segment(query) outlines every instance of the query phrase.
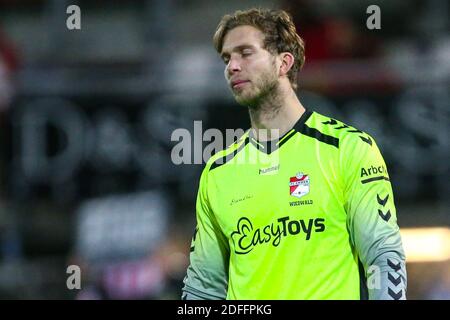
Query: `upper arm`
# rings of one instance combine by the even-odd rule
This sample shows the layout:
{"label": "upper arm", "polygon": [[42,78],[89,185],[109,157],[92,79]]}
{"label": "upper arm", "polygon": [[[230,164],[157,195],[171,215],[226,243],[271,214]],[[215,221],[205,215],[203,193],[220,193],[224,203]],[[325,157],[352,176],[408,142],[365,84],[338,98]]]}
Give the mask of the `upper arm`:
{"label": "upper arm", "polygon": [[370,142],[357,139],[360,137],[353,137],[343,143],[340,159],[344,183],[344,192],[345,206],[347,213],[347,223],[352,243],[356,248],[361,261],[366,269],[373,263],[378,256],[386,252],[394,251],[404,260],[404,255],[397,220],[396,210],[394,202],[394,196],[386,164],[375,141],[369,136]]}
{"label": "upper arm", "polygon": [[208,196],[208,167],[206,167],[202,174],[196,204],[196,214],[197,226],[192,240],[190,254],[190,262],[184,282],[185,286],[182,290],[211,299],[225,299],[227,294],[229,249],[227,240],[222,232],[214,214],[211,209]]}

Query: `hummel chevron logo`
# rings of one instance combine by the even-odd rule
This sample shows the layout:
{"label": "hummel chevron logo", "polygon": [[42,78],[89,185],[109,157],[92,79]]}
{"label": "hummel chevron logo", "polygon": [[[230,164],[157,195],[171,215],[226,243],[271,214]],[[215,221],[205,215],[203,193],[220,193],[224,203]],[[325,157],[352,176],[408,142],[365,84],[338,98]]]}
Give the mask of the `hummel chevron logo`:
{"label": "hummel chevron logo", "polygon": [[[334,127],[335,130],[348,129],[347,132],[352,133],[363,133],[363,131],[354,128],[348,125],[341,123],[337,123],[339,122],[334,119],[330,118],[331,119],[327,121],[323,121],[322,124],[327,125],[336,126],[334,125],[339,125],[338,127]],[[359,137],[365,142],[372,146],[373,142],[371,138],[369,137],[366,138],[366,137],[360,135]]]}
{"label": "hummel chevron logo", "polygon": [[333,125],[337,124],[337,121],[333,119],[328,120],[330,121],[321,122],[326,125],[328,124]]}
{"label": "hummel chevron logo", "polygon": [[378,193],[377,196],[377,200],[380,205],[385,206],[385,204],[386,204],[389,197],[389,194],[386,194],[388,195],[384,198],[386,199],[381,199]]}
{"label": "hummel chevron logo", "polygon": [[352,130],[350,130],[347,132],[354,133],[364,133],[360,130],[356,129]]}
{"label": "hummel chevron logo", "polygon": [[396,286],[398,286],[401,282],[401,277],[400,275],[396,278],[389,273],[388,274],[388,278],[391,282],[392,283]]}
{"label": "hummel chevron logo", "polygon": [[387,211],[385,215],[379,208],[378,210],[379,216],[384,220],[387,222],[388,222],[391,217],[391,215],[390,210]]}
{"label": "hummel chevron logo", "polygon": [[372,139],[370,137],[366,138],[362,136],[359,136],[362,140],[372,146]]}
{"label": "hummel chevron logo", "polygon": [[396,293],[392,290],[390,289],[392,288],[388,288],[388,294],[395,300],[399,300],[402,296],[402,290],[401,290],[397,293]]}
{"label": "hummel chevron logo", "polygon": [[399,261],[397,264],[393,263],[390,259],[387,259],[387,262],[390,268],[391,267],[394,271],[398,272],[396,271],[400,270],[401,266]]}

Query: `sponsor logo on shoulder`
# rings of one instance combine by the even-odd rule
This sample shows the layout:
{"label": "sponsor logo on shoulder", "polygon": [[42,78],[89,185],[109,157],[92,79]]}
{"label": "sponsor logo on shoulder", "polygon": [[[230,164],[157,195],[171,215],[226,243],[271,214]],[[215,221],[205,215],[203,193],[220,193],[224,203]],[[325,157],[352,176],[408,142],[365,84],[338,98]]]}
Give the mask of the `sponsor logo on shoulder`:
{"label": "sponsor logo on shoulder", "polygon": [[376,166],[371,165],[370,167],[362,167],[360,173],[361,183],[364,184],[372,182],[377,181],[383,180],[390,181],[386,167],[384,165]]}
{"label": "sponsor logo on shoulder", "polygon": [[372,166],[365,168],[361,168],[361,172],[360,176],[361,178],[366,177],[377,174],[384,175],[382,174],[387,175],[387,171],[385,166],[383,165],[379,166]]}

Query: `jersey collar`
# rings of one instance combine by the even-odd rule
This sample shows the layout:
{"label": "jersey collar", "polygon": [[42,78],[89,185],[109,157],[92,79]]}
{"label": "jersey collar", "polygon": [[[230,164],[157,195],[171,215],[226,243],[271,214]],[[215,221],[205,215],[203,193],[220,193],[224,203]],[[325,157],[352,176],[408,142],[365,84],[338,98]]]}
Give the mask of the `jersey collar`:
{"label": "jersey collar", "polygon": [[270,154],[275,151],[279,148],[291,138],[294,136],[297,131],[301,131],[300,128],[302,128],[313,112],[313,111],[309,110],[305,108],[305,111],[299,119],[290,130],[287,131],[283,136],[278,139],[267,141],[262,142],[257,140],[254,136],[252,130],[249,130],[249,142],[259,150],[267,154]]}

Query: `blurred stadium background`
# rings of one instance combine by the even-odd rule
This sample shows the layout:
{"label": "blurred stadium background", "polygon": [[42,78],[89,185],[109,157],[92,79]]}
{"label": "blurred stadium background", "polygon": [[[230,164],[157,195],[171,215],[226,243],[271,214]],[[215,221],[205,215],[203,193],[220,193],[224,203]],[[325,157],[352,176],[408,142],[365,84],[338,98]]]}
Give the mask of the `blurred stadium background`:
{"label": "blurred stadium background", "polygon": [[[247,110],[236,105],[223,80],[223,65],[213,49],[211,38],[221,15],[257,5],[289,9],[306,44],[306,65],[300,75],[300,98],[306,106],[338,118],[371,134],[377,139],[387,162],[395,193],[399,224],[402,230],[408,261],[408,298],[413,299],[450,299],[450,22],[450,5],[447,0],[345,1],[320,0],[274,1],[242,1],[172,0],[130,1],[0,0],[0,299],[178,299],[188,257],[190,240],[195,224],[194,204],[202,164],[173,165],[169,154],[175,143],[169,138],[175,128],[185,128],[193,132],[193,120],[203,120],[203,128],[248,128]],[[68,31],[66,7],[75,3],[81,7],[81,30]],[[381,7],[381,30],[368,30],[366,7],[375,3]],[[73,264],[81,266],[81,290],[68,290],[66,268]]]}

